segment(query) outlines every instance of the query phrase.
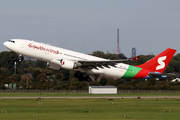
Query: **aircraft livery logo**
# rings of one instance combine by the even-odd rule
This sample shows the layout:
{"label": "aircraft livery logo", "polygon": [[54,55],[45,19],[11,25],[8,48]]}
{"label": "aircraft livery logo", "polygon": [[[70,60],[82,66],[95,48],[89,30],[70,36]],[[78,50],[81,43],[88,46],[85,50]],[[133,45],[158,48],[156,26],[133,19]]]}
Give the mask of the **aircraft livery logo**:
{"label": "aircraft livery logo", "polygon": [[46,47],[34,45],[31,43],[30,42],[28,46],[30,47],[28,48],[31,48],[43,51],[57,54],[59,53],[59,50],[54,50],[50,48],[51,49],[46,48]]}
{"label": "aircraft livery logo", "polygon": [[165,67],[165,63],[164,60],[166,60],[167,56],[163,56],[163,57],[158,58],[158,62],[159,64],[156,68],[156,70],[163,69]]}

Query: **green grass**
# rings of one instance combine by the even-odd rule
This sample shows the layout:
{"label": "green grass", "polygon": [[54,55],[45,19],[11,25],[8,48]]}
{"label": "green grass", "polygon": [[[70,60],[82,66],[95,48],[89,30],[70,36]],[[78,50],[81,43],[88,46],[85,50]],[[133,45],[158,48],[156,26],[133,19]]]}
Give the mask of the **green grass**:
{"label": "green grass", "polygon": [[134,120],[175,120],[180,118],[180,99],[102,99],[93,98],[89,99],[0,99],[0,120],[30,120],[34,119],[45,120],[97,120],[127,120],[125,119]]}
{"label": "green grass", "polygon": [[121,97],[126,96],[180,96],[180,94],[178,93],[126,93],[122,94],[124,93],[112,94],[107,95],[99,94],[91,94],[85,93],[81,94],[75,93],[0,93],[0,97],[56,97],[60,96],[58,97],[67,96],[121,96],[119,97],[123,96]]}

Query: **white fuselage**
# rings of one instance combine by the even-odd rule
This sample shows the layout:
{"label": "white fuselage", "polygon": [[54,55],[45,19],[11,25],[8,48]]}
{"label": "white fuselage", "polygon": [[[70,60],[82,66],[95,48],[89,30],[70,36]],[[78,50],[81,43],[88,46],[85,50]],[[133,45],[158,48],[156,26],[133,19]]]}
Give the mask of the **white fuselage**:
{"label": "white fuselage", "polygon": [[[82,60],[87,61],[94,61],[92,60],[98,61],[102,61],[109,60],[101,58],[85,54],[69,50],[53,46],[46,44],[28,40],[20,39],[11,39],[10,41],[6,42],[4,42],[4,45],[9,49],[15,52],[16,53],[21,54],[28,57],[47,62],[51,62],[52,60],[57,59],[59,60],[64,59],[74,61]],[[127,70],[129,66],[129,65],[121,63],[119,63],[115,65],[117,66],[111,66],[109,65],[108,67],[102,66],[104,67],[96,67],[99,69],[93,69],[95,68],[90,69],[79,67],[78,70],[90,73],[99,74],[116,78],[120,78],[124,75]],[[120,66],[122,67],[119,67]]]}

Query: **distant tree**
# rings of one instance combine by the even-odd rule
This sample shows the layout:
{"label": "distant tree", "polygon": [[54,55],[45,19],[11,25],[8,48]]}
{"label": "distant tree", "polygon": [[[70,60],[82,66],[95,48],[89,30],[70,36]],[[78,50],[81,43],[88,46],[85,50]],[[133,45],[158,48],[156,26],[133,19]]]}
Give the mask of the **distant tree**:
{"label": "distant tree", "polygon": [[121,58],[119,56],[115,54],[107,53],[108,54],[104,54],[104,58],[112,60],[116,60]]}
{"label": "distant tree", "polygon": [[11,74],[11,73],[8,69],[8,68],[1,67],[0,69],[1,71],[1,75],[6,76],[12,75]]}
{"label": "distant tree", "polygon": [[7,84],[13,83],[12,82],[12,81],[10,77],[6,76],[4,79],[4,83]]}
{"label": "distant tree", "polygon": [[122,53],[121,53],[117,56],[122,59],[127,59],[127,57]]}
{"label": "distant tree", "polygon": [[70,70],[70,72],[69,79],[73,79],[74,78],[74,74],[77,72],[73,70]]}
{"label": "distant tree", "polygon": [[44,69],[43,73],[47,75],[48,75],[52,74],[52,70],[48,69]]}
{"label": "distant tree", "polygon": [[11,75],[11,76],[8,77],[11,79],[12,83],[16,83],[18,81],[16,77]]}
{"label": "distant tree", "polygon": [[90,82],[90,86],[100,86],[100,83],[96,80],[97,81],[92,81]]}
{"label": "distant tree", "polygon": [[33,73],[33,67],[31,66],[30,65],[27,69],[27,73]]}
{"label": "distant tree", "polygon": [[6,89],[5,86],[5,84],[3,83],[1,84],[0,85],[0,90],[5,89]]}
{"label": "distant tree", "polygon": [[45,69],[46,67],[46,62],[38,60],[35,62],[35,67],[37,67]]}
{"label": "distant tree", "polygon": [[100,51],[95,51],[91,54],[94,56],[95,56],[99,57],[104,58],[105,56],[104,52]]}
{"label": "distant tree", "polygon": [[27,74],[23,74],[22,76],[21,74],[21,78],[19,82],[18,81],[18,86],[23,89],[27,89],[31,86],[29,85],[32,85],[31,76]]}
{"label": "distant tree", "polygon": [[154,57],[154,55],[140,55],[140,57],[137,62],[138,65],[142,64],[146,62]]}
{"label": "distant tree", "polygon": [[1,83],[4,79],[4,76],[2,75],[0,75],[0,81]]}
{"label": "distant tree", "polygon": [[[107,85],[116,86],[117,86],[117,85],[119,81],[117,79],[109,78],[107,80]],[[120,81],[122,81],[121,79]]]}
{"label": "distant tree", "polygon": [[28,69],[31,65],[28,61],[29,60],[25,60],[21,61],[21,62],[18,67],[17,67],[19,71],[17,72],[23,74],[27,73]]}
{"label": "distant tree", "polygon": [[179,65],[178,62],[174,59],[172,59],[166,68],[164,72],[168,73],[177,72],[179,71],[179,69],[180,65],[179,67],[180,63]]}
{"label": "distant tree", "polygon": [[102,78],[99,83],[104,86],[105,85],[107,84],[107,79],[106,78]]}
{"label": "distant tree", "polygon": [[[68,90],[69,89],[69,85],[67,83],[63,83],[59,85],[57,89],[60,90]],[[72,87],[72,89],[73,89],[73,88]]]}
{"label": "distant tree", "polygon": [[36,77],[37,82],[38,81],[42,80],[40,79],[46,80],[47,78],[48,77],[44,74],[41,73],[37,75],[39,76]]}
{"label": "distant tree", "polygon": [[156,85],[155,84],[155,89],[158,90],[167,90],[171,87],[170,86],[166,81],[158,81]]}
{"label": "distant tree", "polygon": [[180,61],[180,53],[178,54],[173,57],[176,61]]}
{"label": "distant tree", "polygon": [[51,84],[50,80],[45,81],[47,80],[44,81],[44,78],[43,80],[41,79],[43,82],[41,86],[41,89],[46,90],[50,89],[51,88]]}
{"label": "distant tree", "polygon": [[81,83],[80,81],[79,88],[77,89],[82,90],[88,90],[88,85],[86,81],[82,81]]}
{"label": "distant tree", "polygon": [[0,67],[7,68],[10,74],[13,74],[14,70],[14,63],[16,60],[16,58],[17,54],[11,51],[10,52],[4,51],[6,52],[1,52],[0,55]]}
{"label": "distant tree", "polygon": [[71,90],[77,90],[79,87],[80,83],[78,79],[76,78],[75,78],[71,80],[69,88]]}
{"label": "distant tree", "polygon": [[64,77],[62,73],[57,73],[55,76],[56,79],[61,81],[62,79],[63,81]]}
{"label": "distant tree", "polygon": [[21,80],[21,76],[18,74],[14,74],[16,75],[12,75],[17,79],[15,80],[19,81]]}
{"label": "distant tree", "polygon": [[36,80],[37,76],[42,73],[40,71],[39,69],[34,69],[32,75],[35,80]]}
{"label": "distant tree", "polygon": [[65,81],[68,81],[70,77],[70,70],[62,69],[61,68],[58,72],[62,74],[63,74],[63,79],[61,80]]}

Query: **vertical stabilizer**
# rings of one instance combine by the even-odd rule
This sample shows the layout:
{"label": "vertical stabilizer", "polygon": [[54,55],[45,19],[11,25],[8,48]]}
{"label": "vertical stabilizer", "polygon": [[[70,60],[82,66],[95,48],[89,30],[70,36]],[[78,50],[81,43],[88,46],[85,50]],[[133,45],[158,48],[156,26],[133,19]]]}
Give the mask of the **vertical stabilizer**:
{"label": "vertical stabilizer", "polygon": [[137,65],[137,67],[138,67],[149,70],[153,72],[156,72],[163,73],[163,72],[172,58],[176,51],[177,50],[169,48],[167,49],[161,53],[145,63],[140,65]]}

